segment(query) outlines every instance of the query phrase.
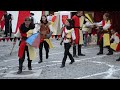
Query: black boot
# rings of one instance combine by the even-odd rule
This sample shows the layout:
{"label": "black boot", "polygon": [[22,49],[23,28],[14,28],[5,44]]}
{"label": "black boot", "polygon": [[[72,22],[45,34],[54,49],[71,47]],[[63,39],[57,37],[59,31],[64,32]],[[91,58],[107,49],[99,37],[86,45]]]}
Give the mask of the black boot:
{"label": "black boot", "polygon": [[42,63],[44,61],[40,60],[39,61],[38,63]]}
{"label": "black boot", "polygon": [[66,62],[62,61],[62,65],[59,67],[61,68],[65,67],[65,63]]}
{"label": "black boot", "polygon": [[32,60],[28,60],[28,69],[31,70],[32,70],[31,64]]}
{"label": "black boot", "polygon": [[22,66],[23,60],[20,60],[19,58],[19,69],[17,73],[18,74],[22,73]]}
{"label": "black boot", "polygon": [[68,64],[71,64],[75,62],[76,61],[72,61]]}
{"label": "black boot", "polygon": [[116,58],[116,61],[120,61],[120,56],[117,60]]}
{"label": "black boot", "polygon": [[28,67],[28,70],[32,70],[32,67]]}
{"label": "black boot", "polygon": [[110,53],[106,54],[107,55],[113,55],[113,52],[108,52]]}
{"label": "black boot", "polygon": [[78,58],[79,58],[76,54],[76,46],[74,44],[73,49],[73,57]]}
{"label": "black boot", "polygon": [[97,53],[97,55],[102,55],[103,53],[104,52],[101,52]]}
{"label": "black boot", "polygon": [[75,63],[75,61],[71,54],[69,54],[69,57],[71,61],[69,64],[72,64],[74,61]]}
{"label": "black boot", "polygon": [[109,53],[105,55],[113,55],[113,51],[110,47],[109,45],[108,48]]}
{"label": "black boot", "polygon": [[82,54],[82,53],[77,56],[85,56],[85,54]]}
{"label": "black boot", "polygon": [[22,73],[22,66],[19,66],[19,69],[17,73],[18,74]]}
{"label": "black boot", "polygon": [[40,56],[40,61],[39,59],[38,63],[42,63],[43,62],[43,58],[41,54]]}
{"label": "black boot", "polygon": [[82,54],[81,51],[81,47],[83,46],[79,45],[78,46],[78,56],[85,56],[85,54]]}
{"label": "black boot", "polygon": [[17,74],[18,74],[22,73],[22,70],[18,70]]}
{"label": "black boot", "polygon": [[80,58],[76,55],[73,55],[74,58]]}
{"label": "black boot", "polygon": [[46,58],[47,60],[49,56],[47,52],[46,54]]}
{"label": "black boot", "polygon": [[66,66],[62,64],[60,67],[61,68],[65,67]]}

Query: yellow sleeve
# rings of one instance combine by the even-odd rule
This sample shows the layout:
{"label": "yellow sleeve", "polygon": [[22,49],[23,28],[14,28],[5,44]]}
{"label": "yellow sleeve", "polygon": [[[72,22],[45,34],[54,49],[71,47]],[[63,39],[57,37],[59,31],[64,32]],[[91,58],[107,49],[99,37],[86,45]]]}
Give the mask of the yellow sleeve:
{"label": "yellow sleeve", "polygon": [[33,34],[33,30],[29,30],[27,33],[27,37],[31,36]]}

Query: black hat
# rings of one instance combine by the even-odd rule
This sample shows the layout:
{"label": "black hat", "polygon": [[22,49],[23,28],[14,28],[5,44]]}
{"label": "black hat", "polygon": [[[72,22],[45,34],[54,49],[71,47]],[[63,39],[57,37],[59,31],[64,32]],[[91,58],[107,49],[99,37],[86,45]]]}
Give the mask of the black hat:
{"label": "black hat", "polygon": [[32,15],[34,15],[34,13],[29,13]]}
{"label": "black hat", "polygon": [[26,16],[25,21],[31,21],[31,20],[28,16],[27,18]]}

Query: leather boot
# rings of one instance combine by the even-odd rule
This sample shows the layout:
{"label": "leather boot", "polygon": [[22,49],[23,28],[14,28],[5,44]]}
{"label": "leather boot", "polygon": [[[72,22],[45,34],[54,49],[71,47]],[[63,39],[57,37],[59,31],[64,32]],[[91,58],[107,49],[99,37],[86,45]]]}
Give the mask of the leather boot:
{"label": "leather boot", "polygon": [[32,70],[31,64],[32,60],[28,60],[28,69],[31,70]]}

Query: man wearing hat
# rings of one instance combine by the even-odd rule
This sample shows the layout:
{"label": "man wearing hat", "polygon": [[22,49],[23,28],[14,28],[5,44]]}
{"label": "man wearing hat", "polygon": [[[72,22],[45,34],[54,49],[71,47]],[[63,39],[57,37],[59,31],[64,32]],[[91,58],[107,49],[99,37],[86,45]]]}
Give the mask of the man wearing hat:
{"label": "man wearing hat", "polygon": [[30,15],[31,23],[35,24],[34,13],[30,13]]}

